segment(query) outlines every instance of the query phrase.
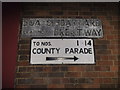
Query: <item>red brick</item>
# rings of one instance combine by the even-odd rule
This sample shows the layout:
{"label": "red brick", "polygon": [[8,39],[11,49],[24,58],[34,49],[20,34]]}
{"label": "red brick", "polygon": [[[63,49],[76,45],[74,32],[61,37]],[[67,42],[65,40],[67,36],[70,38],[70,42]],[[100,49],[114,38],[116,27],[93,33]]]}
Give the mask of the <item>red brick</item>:
{"label": "red brick", "polygon": [[16,77],[19,78],[30,78],[31,77],[31,73],[16,73]]}
{"label": "red brick", "polygon": [[100,49],[99,51],[98,49],[96,53],[99,54],[111,54],[111,50],[104,50]]}
{"label": "red brick", "polygon": [[19,47],[19,49],[30,49],[30,45],[28,44],[21,44]]}
{"label": "red brick", "polygon": [[113,72],[117,72],[118,70],[118,66],[117,65],[115,66],[110,66],[110,71]]}
{"label": "red brick", "polygon": [[72,11],[68,11],[67,14],[68,15],[78,15],[78,11],[74,11],[76,10]]}
{"label": "red brick", "polygon": [[30,51],[28,50],[19,50],[18,53],[20,55],[25,55],[25,56],[30,54]]}
{"label": "red brick", "polygon": [[105,60],[103,61],[108,60],[109,60],[108,57],[108,55],[103,55],[101,56],[100,56],[102,60]]}
{"label": "red brick", "polygon": [[107,48],[114,50],[112,49],[117,49],[118,47],[118,46],[114,44],[115,45],[112,44],[107,46],[109,47]]}
{"label": "red brick", "polygon": [[38,79],[40,78],[36,79],[33,79],[32,82],[34,85],[38,85],[43,84],[47,82],[47,80],[43,79]]}
{"label": "red brick", "polygon": [[107,35],[107,39],[110,40],[114,40],[115,39],[115,35]]}
{"label": "red brick", "polygon": [[105,84],[111,84],[112,82],[112,78],[102,78],[102,82]]}
{"label": "red brick", "polygon": [[55,72],[56,72],[60,71],[60,67],[52,67],[52,71]]}
{"label": "red brick", "polygon": [[94,66],[86,66],[86,70],[83,71],[94,71]]}
{"label": "red brick", "polygon": [[52,68],[50,67],[44,67],[43,70],[45,72],[51,72],[52,70]]}
{"label": "red brick", "polygon": [[50,85],[51,83],[54,84],[60,84],[61,82],[61,78],[52,78],[48,79]]}
{"label": "red brick", "polygon": [[117,88],[118,87],[117,84],[102,84],[101,83],[100,88],[105,88],[103,89],[108,88]]}
{"label": "red brick", "polygon": [[97,40],[96,39],[95,44],[100,45],[105,45],[110,44],[110,41],[108,40]]}
{"label": "red brick", "polygon": [[62,72],[54,72],[56,73],[52,72],[54,73],[48,73],[48,77],[64,77],[64,73]]}
{"label": "red brick", "polygon": [[64,84],[49,84],[47,88],[64,88]]}
{"label": "red brick", "polygon": [[113,49],[112,52],[112,54],[118,54],[118,49]]}
{"label": "red brick", "polygon": [[68,67],[64,66],[62,66],[61,68],[60,66],[60,71],[68,71]]}
{"label": "red brick", "polygon": [[104,65],[102,66],[107,65],[113,65],[113,61],[97,61],[96,64],[99,65]]}
{"label": "red brick", "polygon": [[99,72],[82,72],[82,77],[98,77],[99,76]]}
{"label": "red brick", "polygon": [[20,41],[19,39],[19,44],[25,44],[29,45],[30,43],[30,39],[21,39]]}
{"label": "red brick", "polygon": [[48,74],[46,73],[39,73],[41,72],[37,73],[39,72],[34,72],[34,74],[33,72],[31,76],[35,78],[42,78],[47,77]]}
{"label": "red brick", "polygon": [[94,78],[94,82],[93,83],[97,84],[98,83],[102,83],[102,78]]}
{"label": "red brick", "polygon": [[115,77],[115,73],[113,72],[100,72],[99,76],[102,77]]}
{"label": "red brick", "polygon": [[65,88],[76,88],[76,85],[74,84],[65,84]]}
{"label": "red brick", "polygon": [[26,71],[29,72],[34,72],[35,71],[35,67],[26,67]]}
{"label": "red brick", "polygon": [[61,78],[61,83],[69,83],[70,82],[69,78]]}
{"label": "red brick", "polygon": [[119,41],[117,40],[111,40],[110,44],[111,43],[113,46],[114,44],[118,47],[117,45]]}
{"label": "red brick", "polygon": [[75,66],[71,66],[67,69],[70,71],[77,72],[75,71],[80,72],[85,70],[85,67]]}
{"label": "red brick", "polygon": [[95,45],[95,49],[103,49],[101,50],[107,49],[107,45]]}
{"label": "red brick", "polygon": [[35,72],[43,72],[43,70],[44,72],[43,67],[35,67]]}
{"label": "red brick", "polygon": [[81,73],[79,72],[66,72],[65,75],[65,77],[81,77]]}
{"label": "red brick", "polygon": [[27,85],[33,84],[32,83],[32,79],[18,79],[18,84]]}
{"label": "red brick", "polygon": [[91,89],[95,88],[93,89],[97,88],[100,88],[100,85],[98,84],[76,84],[76,88],[93,88]]}
{"label": "red brick", "polygon": [[107,59],[112,60],[117,60],[119,58],[115,55],[111,55],[107,57],[109,58]]}
{"label": "red brick", "polygon": [[26,72],[27,71],[26,67],[18,67],[17,70],[17,72]]}
{"label": "red brick", "polygon": [[120,62],[118,61],[114,61],[114,65],[120,65]]}
{"label": "red brick", "polygon": [[31,88],[30,85],[16,85],[15,88]]}
{"label": "red brick", "polygon": [[52,15],[63,15],[63,11],[50,11],[49,14]]}
{"label": "red brick", "polygon": [[96,71],[110,71],[110,66],[95,66],[94,69]]}
{"label": "red brick", "polygon": [[36,88],[34,89],[39,88],[43,88],[41,89],[46,88],[47,88],[47,85],[45,84],[42,84],[38,85],[30,85],[30,88]]}
{"label": "red brick", "polygon": [[30,65],[29,62],[30,61],[21,61],[16,63],[18,64],[16,65],[21,66],[26,66]]}
{"label": "red brick", "polygon": [[25,55],[20,55],[18,59],[20,61],[28,61],[29,60],[29,56]]}
{"label": "red brick", "polygon": [[33,16],[44,16],[49,15],[48,11],[44,11],[42,10],[40,11],[35,12],[37,11],[35,11]]}

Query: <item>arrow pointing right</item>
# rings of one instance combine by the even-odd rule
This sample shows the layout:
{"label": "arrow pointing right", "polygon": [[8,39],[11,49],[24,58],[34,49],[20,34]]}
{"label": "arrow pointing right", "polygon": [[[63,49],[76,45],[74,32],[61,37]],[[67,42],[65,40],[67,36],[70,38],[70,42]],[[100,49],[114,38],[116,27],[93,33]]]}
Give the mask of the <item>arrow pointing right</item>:
{"label": "arrow pointing right", "polygon": [[75,55],[74,57],[46,57],[46,61],[57,60],[74,60],[75,61],[79,59],[79,57],[78,59]]}

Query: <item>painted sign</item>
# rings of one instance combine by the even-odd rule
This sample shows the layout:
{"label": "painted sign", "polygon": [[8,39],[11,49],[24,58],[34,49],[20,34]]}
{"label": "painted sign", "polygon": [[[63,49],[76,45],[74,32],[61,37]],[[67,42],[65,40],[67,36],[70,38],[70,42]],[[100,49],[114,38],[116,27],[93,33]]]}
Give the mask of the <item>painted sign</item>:
{"label": "painted sign", "polygon": [[21,37],[81,37],[98,38],[103,37],[102,23],[101,22],[99,19],[85,19],[69,18],[23,18],[22,25],[22,32]]}
{"label": "painted sign", "polygon": [[91,39],[32,39],[31,42],[31,48],[30,63],[33,64],[95,64],[94,55],[93,40]]}

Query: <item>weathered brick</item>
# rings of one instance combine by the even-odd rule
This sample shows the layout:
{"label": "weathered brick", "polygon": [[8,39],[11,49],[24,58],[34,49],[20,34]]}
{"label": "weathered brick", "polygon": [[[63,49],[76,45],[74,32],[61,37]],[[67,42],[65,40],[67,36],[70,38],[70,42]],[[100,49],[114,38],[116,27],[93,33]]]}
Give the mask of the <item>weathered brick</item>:
{"label": "weathered brick", "polygon": [[31,77],[31,73],[16,73],[16,77],[19,78],[30,78]]}
{"label": "weathered brick", "polygon": [[19,49],[30,49],[30,45],[28,44],[21,44]]}
{"label": "weathered brick", "polygon": [[43,72],[43,67],[35,67],[35,71],[38,72]]}
{"label": "weathered brick", "polygon": [[51,79],[47,79],[49,80],[49,84],[52,84],[50,83],[55,84],[60,84],[61,82],[61,78],[49,78]]}
{"label": "weathered brick", "polygon": [[96,53],[99,54],[111,54],[111,50],[104,50],[100,49],[99,51],[98,49]]}
{"label": "weathered brick", "polygon": [[64,88],[64,84],[50,84],[46,87],[49,88]]}
{"label": "weathered brick", "polygon": [[18,53],[20,55],[29,55],[30,53],[30,51],[28,50],[19,50]]}
{"label": "weathered brick", "polygon": [[29,66],[29,61],[21,61],[16,63],[18,64],[16,65],[21,66]]}
{"label": "weathered brick", "polygon": [[63,15],[63,11],[50,11],[49,14],[52,15]]}
{"label": "weathered brick", "polygon": [[30,88],[34,88],[36,89],[39,88],[43,88],[41,89],[46,88],[47,88],[47,85],[45,84],[41,84],[37,85],[30,85]]}
{"label": "weathered brick", "polygon": [[102,55],[100,56],[102,61],[103,59],[105,61],[106,60],[110,60],[108,55]]}
{"label": "weathered brick", "polygon": [[68,11],[67,14],[70,15],[78,15],[78,11]]}
{"label": "weathered brick", "polygon": [[29,39],[23,40],[25,39],[21,39],[20,41],[19,39],[19,44],[30,44],[30,40]]}
{"label": "weathered brick", "polygon": [[32,84],[32,79],[18,79],[18,84],[24,84],[22,85],[27,84]]}
{"label": "weathered brick", "polygon": [[110,71],[113,72],[117,72],[118,70],[118,66],[117,65],[115,66],[110,66]]}
{"label": "weathered brick", "polygon": [[75,86],[77,87],[75,88],[84,88],[89,89],[87,88],[92,89],[94,88],[96,90],[101,87],[100,86],[99,84],[79,84]]}
{"label": "weathered brick", "polygon": [[97,45],[106,45],[110,44],[110,41],[108,40],[96,40],[95,43]]}
{"label": "weathered brick", "polygon": [[26,61],[29,60],[29,56],[25,55],[20,55],[19,58],[20,61],[24,61],[22,60]]}
{"label": "weathered brick", "polygon": [[99,49],[103,50],[107,49],[107,45],[95,45],[95,49]]}
{"label": "weathered brick", "polygon": [[99,77],[115,77],[115,73],[113,72],[100,72]]}
{"label": "weathered brick", "polygon": [[110,66],[95,66],[94,69],[96,71],[110,71]]}
{"label": "weathered brick", "polygon": [[65,84],[65,88],[76,88],[76,85],[74,84]]}
{"label": "weathered brick", "polygon": [[15,88],[31,88],[31,86],[29,85],[16,85]]}
{"label": "weathered brick", "polygon": [[47,77],[47,73],[42,73],[38,72],[40,73],[36,72],[31,74],[33,75],[32,76],[35,78],[40,78]]}
{"label": "weathered brick", "polygon": [[94,71],[94,66],[86,66],[86,71]]}
{"label": "weathered brick", "polygon": [[35,70],[35,67],[26,67],[26,71],[29,72],[35,72],[36,68]]}
{"label": "weathered brick", "polygon": [[107,65],[113,65],[113,61],[97,61],[97,63],[96,61],[97,65],[104,65],[102,66]]}
{"label": "weathered brick", "polygon": [[48,73],[48,77],[64,77],[64,73],[62,72],[58,72],[54,73]]}
{"label": "weathered brick", "polygon": [[32,79],[32,83],[35,85],[38,85],[46,83],[47,81],[42,78],[41,79],[37,78],[39,79]]}
{"label": "weathered brick", "polygon": [[18,72],[26,72],[26,67],[18,67],[17,70],[18,68]]}
{"label": "weathered brick", "polygon": [[45,72],[51,72],[52,70],[52,68],[50,67],[44,67],[43,70]]}
{"label": "weathered brick", "polygon": [[69,78],[61,78],[61,83],[70,83],[70,82]]}
{"label": "weathered brick", "polygon": [[102,83],[109,84],[113,83],[112,82],[112,78],[102,78]]}
{"label": "weathered brick", "polygon": [[101,83],[100,88],[117,88],[118,87],[117,84],[102,84]]}
{"label": "weathered brick", "polygon": [[75,83],[73,84],[82,83],[93,83],[94,79],[92,78],[70,78],[70,83]]}
{"label": "weathered brick", "polygon": [[60,71],[60,67],[52,67],[52,71],[55,72],[55,71],[58,72]]}
{"label": "weathered brick", "polygon": [[79,72],[66,72],[65,75],[65,77],[81,77],[81,73]]}
{"label": "weathered brick", "polygon": [[59,68],[61,69],[59,70],[64,71],[68,71],[68,67],[64,66],[63,66]]}
{"label": "weathered brick", "polygon": [[99,72],[82,72],[82,77],[99,77]]}

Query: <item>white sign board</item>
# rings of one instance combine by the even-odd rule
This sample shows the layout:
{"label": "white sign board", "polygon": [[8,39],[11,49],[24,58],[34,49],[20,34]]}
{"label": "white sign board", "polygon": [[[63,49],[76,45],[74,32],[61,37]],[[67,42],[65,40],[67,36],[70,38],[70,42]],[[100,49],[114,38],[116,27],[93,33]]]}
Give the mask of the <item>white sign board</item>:
{"label": "white sign board", "polygon": [[31,42],[31,50],[30,63],[33,64],[95,64],[94,55],[93,40],[91,39],[32,39]]}

